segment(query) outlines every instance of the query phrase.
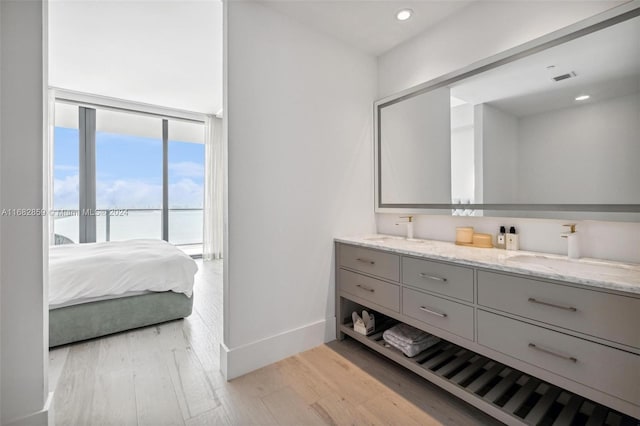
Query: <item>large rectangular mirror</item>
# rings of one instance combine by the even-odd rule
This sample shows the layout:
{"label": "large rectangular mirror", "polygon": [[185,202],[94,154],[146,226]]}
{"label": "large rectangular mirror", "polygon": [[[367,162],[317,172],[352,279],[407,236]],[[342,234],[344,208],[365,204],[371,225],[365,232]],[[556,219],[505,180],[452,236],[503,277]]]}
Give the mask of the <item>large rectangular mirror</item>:
{"label": "large rectangular mirror", "polygon": [[607,22],[587,27],[524,53],[505,58],[477,69],[442,78],[376,104],[376,145],[377,155],[376,204],[378,212],[393,209],[445,209],[453,214],[558,217],[565,216],[549,212],[579,212],[572,217],[614,220],[640,220],[640,13],[637,7]]}

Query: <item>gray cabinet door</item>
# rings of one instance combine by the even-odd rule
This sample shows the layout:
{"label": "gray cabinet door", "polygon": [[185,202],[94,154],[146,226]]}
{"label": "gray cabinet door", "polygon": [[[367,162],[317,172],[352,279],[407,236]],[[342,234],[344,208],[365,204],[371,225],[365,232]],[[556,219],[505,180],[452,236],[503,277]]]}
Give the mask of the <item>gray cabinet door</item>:
{"label": "gray cabinet door", "polygon": [[403,288],[403,305],[402,310],[404,314],[427,324],[450,332],[467,339],[473,340],[474,336],[474,312],[473,308],[468,306],[406,288]]}
{"label": "gray cabinet door", "polygon": [[474,290],[473,286],[474,282],[473,269],[465,267],[451,265],[443,263],[413,258],[403,257],[402,264],[402,282],[407,285],[471,302],[473,302],[474,296]]}
{"label": "gray cabinet door", "polygon": [[494,350],[547,370],[574,381],[594,388],[640,406],[640,356],[606,346],[484,311],[478,310],[478,343]]}
{"label": "gray cabinet door", "polygon": [[346,270],[340,268],[339,275],[339,281],[341,290],[397,312],[400,310],[400,286],[383,281],[375,279]]}
{"label": "gray cabinet door", "polygon": [[640,299],[567,286],[548,282],[483,271],[478,271],[478,303],[481,305],[579,332],[635,347],[640,347],[640,333],[638,329],[640,322]]}
{"label": "gray cabinet door", "polygon": [[339,247],[339,258],[340,266],[377,276],[394,281],[399,281],[400,271],[400,257],[397,255],[359,247],[341,244]]}

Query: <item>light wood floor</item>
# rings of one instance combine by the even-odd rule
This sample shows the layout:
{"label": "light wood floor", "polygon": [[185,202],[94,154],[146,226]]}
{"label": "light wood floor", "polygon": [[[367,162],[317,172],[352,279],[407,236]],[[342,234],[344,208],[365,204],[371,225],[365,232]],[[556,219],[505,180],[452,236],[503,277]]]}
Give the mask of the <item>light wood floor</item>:
{"label": "light wood floor", "polygon": [[145,328],[50,350],[50,389],[55,390],[54,409],[57,425],[212,425],[221,424],[244,425],[349,425],[356,424],[383,425],[472,425],[497,423],[472,407],[351,340],[330,343],[284,360],[227,383],[219,372],[219,346],[222,320],[222,263],[198,261],[200,270],[196,278],[194,312],[187,319]]}

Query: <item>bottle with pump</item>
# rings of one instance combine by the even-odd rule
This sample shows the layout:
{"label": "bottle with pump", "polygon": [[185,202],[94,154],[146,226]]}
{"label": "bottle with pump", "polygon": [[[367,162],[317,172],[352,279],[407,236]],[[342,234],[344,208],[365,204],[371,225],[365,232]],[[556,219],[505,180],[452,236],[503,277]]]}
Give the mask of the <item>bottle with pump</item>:
{"label": "bottle with pump", "polygon": [[506,230],[504,226],[500,226],[499,234],[497,235],[496,240],[496,248],[502,249],[506,249]]}
{"label": "bottle with pump", "polygon": [[406,237],[408,241],[414,240],[414,229],[413,216],[401,216],[400,219],[406,219],[406,221],[396,223],[396,226],[401,225],[406,225]]}
{"label": "bottle with pump", "polygon": [[569,227],[569,232],[562,235],[562,237],[567,239],[568,245],[568,251],[567,251],[569,259],[578,259],[580,256],[578,234],[576,231],[576,224],[568,224],[563,226]]}
{"label": "bottle with pump", "polygon": [[509,250],[519,250],[519,236],[516,232],[515,226],[511,226],[509,232],[506,237],[506,249]]}

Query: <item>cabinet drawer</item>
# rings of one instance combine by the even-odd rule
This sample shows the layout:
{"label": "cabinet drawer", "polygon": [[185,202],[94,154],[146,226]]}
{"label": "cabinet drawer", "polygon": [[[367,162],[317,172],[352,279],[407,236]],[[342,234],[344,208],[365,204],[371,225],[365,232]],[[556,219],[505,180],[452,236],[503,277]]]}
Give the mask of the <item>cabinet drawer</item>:
{"label": "cabinet drawer", "polygon": [[378,280],[345,270],[340,269],[339,274],[339,285],[341,290],[367,300],[384,307],[399,312],[400,302],[400,286]]}
{"label": "cabinet drawer", "polygon": [[390,254],[364,248],[346,245],[340,245],[339,252],[340,266],[342,266],[377,276],[394,281],[399,281],[400,259],[398,255]]}
{"label": "cabinet drawer", "polygon": [[474,295],[473,286],[473,269],[424,260],[403,257],[402,262],[402,280],[404,284],[471,302],[473,302]]}
{"label": "cabinet drawer", "polygon": [[474,328],[474,315],[473,308],[465,305],[405,288],[403,290],[403,314],[435,327],[442,329],[467,339],[473,340]]}
{"label": "cabinet drawer", "polygon": [[640,333],[636,330],[640,322],[640,299],[599,292],[541,281],[482,271],[478,271],[478,304],[579,332],[635,347],[640,347]]}
{"label": "cabinet drawer", "polygon": [[552,372],[558,375],[617,397],[640,406],[640,356],[585,340],[480,310],[478,310],[478,343],[497,351]]}

